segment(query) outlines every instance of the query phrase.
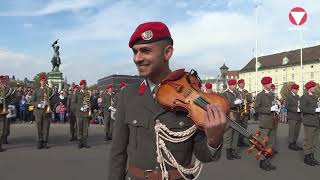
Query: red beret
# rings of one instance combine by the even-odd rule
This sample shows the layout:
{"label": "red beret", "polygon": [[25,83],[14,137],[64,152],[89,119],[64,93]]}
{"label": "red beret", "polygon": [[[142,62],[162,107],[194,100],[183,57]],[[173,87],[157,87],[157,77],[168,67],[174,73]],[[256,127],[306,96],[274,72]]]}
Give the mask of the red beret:
{"label": "red beret", "polygon": [[5,75],[0,75],[0,81],[9,81],[9,76]]}
{"label": "red beret", "polygon": [[0,75],[0,80],[3,81],[8,81],[9,80],[9,76],[5,75]]}
{"label": "red beret", "polygon": [[132,35],[129,42],[129,47],[132,48],[134,44],[145,44],[154,42],[165,39],[171,39],[171,35],[169,30],[167,26],[164,23],[160,22],[148,22],[141,24],[137,27],[135,31]]}
{"label": "red beret", "polygon": [[212,89],[212,84],[210,83],[205,83],[205,88],[208,89]]}
{"label": "red beret", "polygon": [[79,85],[83,85],[86,84],[86,80],[81,80],[79,84]]}
{"label": "red beret", "polygon": [[39,77],[40,81],[47,81],[47,75],[45,73],[42,73],[42,75],[41,73]]}
{"label": "red beret", "polygon": [[272,78],[267,76],[265,78],[264,76],[261,80],[261,84],[265,85],[266,84],[272,83]]}
{"label": "red beret", "polygon": [[233,79],[231,79],[227,81],[228,85],[235,85],[237,82],[237,80]]}
{"label": "red beret", "polygon": [[127,86],[126,85],[126,83],[125,82],[121,82],[120,84],[120,88]]}
{"label": "red beret", "polygon": [[106,89],[109,89],[113,87],[113,86],[114,85],[110,84],[106,86]]}
{"label": "red beret", "polygon": [[310,81],[305,84],[305,88],[308,89],[316,86],[316,83],[314,81]]}
{"label": "red beret", "polygon": [[238,84],[246,82],[243,80],[245,79],[240,79],[239,81],[238,79]]}
{"label": "red beret", "polygon": [[297,84],[292,84],[291,87],[291,89],[299,89],[299,85]]}

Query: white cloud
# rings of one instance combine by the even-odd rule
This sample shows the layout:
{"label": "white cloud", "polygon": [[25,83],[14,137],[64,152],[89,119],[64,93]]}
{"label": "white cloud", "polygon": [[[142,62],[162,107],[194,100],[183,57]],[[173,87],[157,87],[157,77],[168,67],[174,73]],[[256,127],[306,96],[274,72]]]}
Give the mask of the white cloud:
{"label": "white cloud", "polygon": [[31,79],[35,76],[34,75],[38,73],[47,70],[46,65],[42,59],[38,57],[29,56],[29,55],[22,53],[16,52],[6,49],[0,49],[0,64],[1,64],[0,68],[0,72],[6,74],[10,75],[14,75],[19,78],[22,79],[25,77]]}
{"label": "white cloud", "polygon": [[40,16],[45,15],[52,14],[65,11],[77,11],[86,8],[94,7],[104,2],[102,1],[104,0],[58,0],[60,1],[51,0],[50,2],[43,5],[43,6],[39,7],[29,6],[33,8],[29,10],[27,6],[24,10],[21,10],[18,11],[14,9],[16,7],[13,7],[13,10],[11,10],[4,12],[0,12],[0,16]]}

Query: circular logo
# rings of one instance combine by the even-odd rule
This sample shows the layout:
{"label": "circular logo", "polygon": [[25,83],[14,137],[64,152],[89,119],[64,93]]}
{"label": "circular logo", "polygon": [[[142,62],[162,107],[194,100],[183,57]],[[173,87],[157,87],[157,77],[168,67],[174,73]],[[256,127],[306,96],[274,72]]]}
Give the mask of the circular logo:
{"label": "circular logo", "polygon": [[307,18],[307,13],[303,8],[299,7],[296,7],[292,9],[289,13],[289,19],[291,23],[298,26],[302,25],[306,22]]}
{"label": "circular logo", "polygon": [[153,34],[151,30],[150,30],[143,32],[141,35],[142,39],[146,41],[147,41],[153,38]]}

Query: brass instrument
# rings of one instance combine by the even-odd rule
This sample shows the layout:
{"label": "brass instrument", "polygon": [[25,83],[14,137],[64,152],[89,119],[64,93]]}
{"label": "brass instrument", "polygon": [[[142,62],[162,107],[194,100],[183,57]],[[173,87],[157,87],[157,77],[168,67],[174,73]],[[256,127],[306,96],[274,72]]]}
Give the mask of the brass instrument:
{"label": "brass instrument", "polygon": [[45,88],[44,89],[44,95],[43,102],[45,109],[45,113],[50,113],[52,112],[51,107],[49,101],[49,99],[51,99],[53,95],[53,93],[49,98],[48,93],[49,89],[47,87]]}
{"label": "brass instrument", "polygon": [[[276,128],[278,127],[278,125],[280,118],[278,112],[274,112],[276,111],[272,112],[272,115],[273,127]],[[274,94],[274,100],[272,102],[272,106],[277,105],[279,109],[280,104],[278,103],[280,102],[277,96]]]}
{"label": "brass instrument", "polygon": [[84,97],[81,109],[80,110],[85,113],[88,113],[89,118],[91,116],[92,116],[90,101],[91,97],[91,92],[88,90],[84,90]]}
{"label": "brass instrument", "polygon": [[6,105],[6,97],[5,90],[5,86],[1,84],[0,87],[0,105],[1,103],[0,108],[0,113],[1,115],[5,115],[9,113]]}
{"label": "brass instrument", "polygon": [[243,119],[245,115],[250,113],[250,109],[249,105],[250,101],[249,103],[248,99],[251,94],[246,92],[242,95],[242,94],[243,93],[239,92],[241,96],[240,97],[242,98],[240,98],[242,101],[242,103],[239,109],[240,117],[242,119]]}

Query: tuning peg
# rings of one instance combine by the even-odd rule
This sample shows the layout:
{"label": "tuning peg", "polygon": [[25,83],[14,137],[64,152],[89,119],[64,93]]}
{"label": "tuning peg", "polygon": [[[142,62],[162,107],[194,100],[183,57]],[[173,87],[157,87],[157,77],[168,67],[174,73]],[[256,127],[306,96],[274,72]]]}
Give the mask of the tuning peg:
{"label": "tuning peg", "polygon": [[248,148],[246,152],[247,154],[251,154],[255,148],[255,146],[250,146],[252,147]]}
{"label": "tuning peg", "polygon": [[255,157],[257,160],[260,159],[261,155],[262,157],[262,152],[260,151],[257,153],[256,153]]}

